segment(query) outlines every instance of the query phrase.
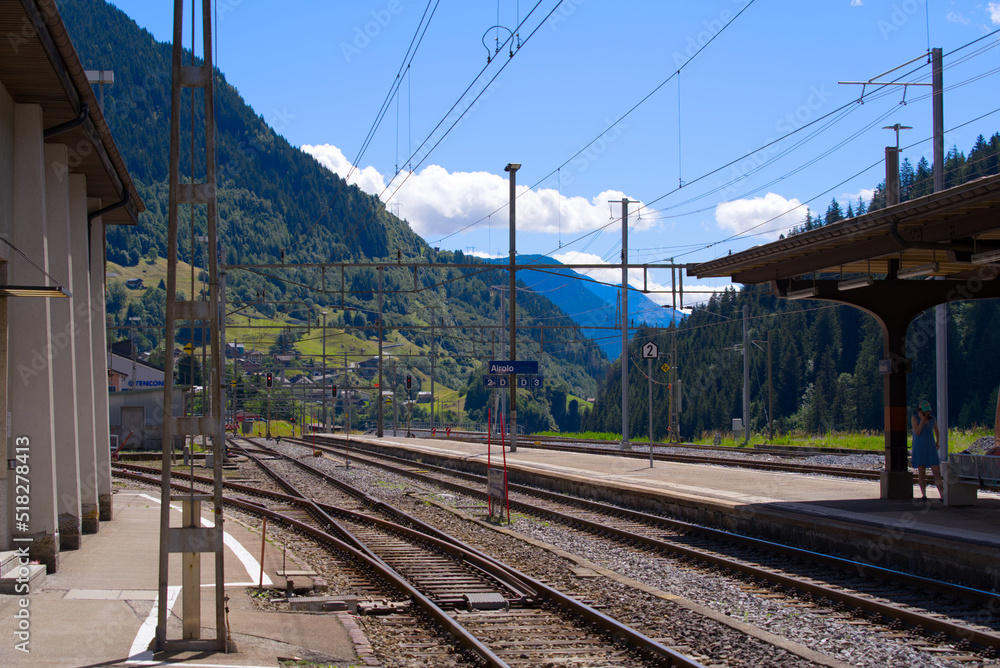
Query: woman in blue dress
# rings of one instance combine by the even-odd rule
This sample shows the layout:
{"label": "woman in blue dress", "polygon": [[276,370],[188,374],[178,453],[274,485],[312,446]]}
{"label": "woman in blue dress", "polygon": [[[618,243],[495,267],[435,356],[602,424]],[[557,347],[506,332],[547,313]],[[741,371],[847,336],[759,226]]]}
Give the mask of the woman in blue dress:
{"label": "woman in blue dress", "polygon": [[921,490],[922,500],[926,501],[926,468],[930,467],[934,476],[935,484],[943,499],[943,491],[938,450],[939,433],[935,418],[930,414],[931,408],[929,401],[922,401],[916,415],[912,417],[911,422],[913,431],[912,454],[912,465],[918,469],[918,482]]}

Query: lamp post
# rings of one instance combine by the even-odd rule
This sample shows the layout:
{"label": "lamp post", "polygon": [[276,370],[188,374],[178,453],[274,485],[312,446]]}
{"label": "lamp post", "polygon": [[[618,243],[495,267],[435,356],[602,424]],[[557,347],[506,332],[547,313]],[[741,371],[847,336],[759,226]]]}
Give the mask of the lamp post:
{"label": "lamp post", "polygon": [[[132,325],[130,328],[131,354],[132,360],[132,374],[129,381],[129,387],[132,391],[136,389],[135,381],[136,379],[136,368],[137,364],[136,359],[137,354],[135,340],[135,329],[136,325]],[[139,322],[141,319],[135,316],[127,318],[132,322]]]}
{"label": "lamp post", "polygon": [[327,311],[322,311],[321,314],[323,319],[322,328],[322,366],[323,380],[322,384],[323,394],[322,417],[324,433],[328,432],[327,413],[327,381],[326,358],[326,337]]}

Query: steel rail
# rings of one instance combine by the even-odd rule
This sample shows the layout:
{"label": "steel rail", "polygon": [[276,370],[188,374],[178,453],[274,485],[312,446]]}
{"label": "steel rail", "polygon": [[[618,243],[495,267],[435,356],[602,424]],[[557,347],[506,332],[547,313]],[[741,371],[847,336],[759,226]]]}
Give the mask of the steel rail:
{"label": "steel rail", "polygon": [[[353,511],[324,504],[317,504],[320,508],[354,517],[359,520],[381,525],[393,531],[413,536],[415,540],[441,545],[442,549],[460,556],[471,565],[491,575],[498,570],[502,575],[504,584],[508,581],[527,589],[531,595],[523,598],[524,604],[531,604],[533,598],[543,599],[563,610],[568,611],[636,650],[665,661],[666,665],[681,668],[701,668],[701,664],[539,581],[465,544],[416,518],[370,497],[357,489],[358,498],[367,499],[420,526],[420,531]],[[363,555],[366,562],[377,563],[402,580],[401,576],[381,559],[370,555],[321,530],[250,501],[228,497],[224,501],[246,510],[284,521],[323,541],[328,537],[350,549],[349,554]],[[223,483],[226,488],[254,495],[274,498],[288,504],[307,505],[302,496],[281,494],[237,483]],[[155,475],[158,469],[129,464],[115,463],[117,469],[144,470]],[[200,484],[211,484],[211,479],[184,473],[173,474]],[[156,484],[160,480],[116,470],[118,474]],[[172,483],[179,489],[190,489],[180,483]],[[444,613],[459,628],[464,628]],[[294,458],[283,455],[287,460],[295,462]],[[437,606],[428,598],[427,603]],[[439,540],[436,535],[444,536]]]}
{"label": "steel rail", "polygon": [[[870,470],[843,468],[832,466],[816,466],[776,462],[769,462],[699,455],[688,455],[653,451],[653,459],[658,461],[714,465],[784,472],[814,474],[874,480],[880,478],[881,472]],[[551,444],[544,442],[561,437],[533,437],[529,435],[517,443],[521,447],[576,453],[601,455],[649,460],[649,452],[640,450],[625,451],[607,448],[589,448],[584,445],[572,445],[572,443],[595,443],[612,444],[606,441],[559,441]],[[486,443],[486,435],[472,435],[476,432],[453,432],[449,439],[475,443]],[[654,447],[668,447],[701,448],[723,451],[713,446],[702,446],[680,445],[665,443],[654,443]],[[762,452],[756,454],[781,455],[776,452]],[[808,456],[796,452],[793,456]],[[821,453],[808,453],[812,455]]]}
{"label": "steel rail", "polygon": [[354,520],[378,526],[386,531],[403,535],[413,541],[423,542],[455,559],[471,564],[515,593],[515,602],[530,601],[537,593],[520,578],[511,575],[510,569],[502,568],[493,560],[447,534],[379,501],[348,485],[341,483],[304,463],[276,452],[288,461],[301,467],[308,472],[321,477],[325,482],[334,483],[343,491],[361,500],[372,508],[409,523],[422,525],[421,530],[415,530],[405,525],[354,511],[322,504],[306,496],[290,482],[243,448],[241,452],[253,460],[282,487],[296,495],[319,514],[323,522],[329,522],[345,535],[345,539],[374,558],[385,562],[332,517],[327,511],[347,516]]}
{"label": "steel rail", "polygon": [[[593,532],[612,535],[625,542],[639,543],[763,579],[786,587],[845,604],[864,611],[896,619],[909,626],[943,633],[951,637],[967,641],[984,649],[1000,650],[1000,634],[978,630],[920,613],[911,612],[898,606],[873,601],[844,591],[806,582],[763,568],[741,563],[719,556],[557,511],[511,499],[511,506],[528,513],[546,514],[571,525],[581,525]],[[984,609],[996,609],[1000,598],[994,593],[944,582],[834,556],[670,519],[593,501],[514,484],[509,484],[513,491],[644,523],[650,523],[674,530],[693,532],[729,542],[736,542],[746,547],[762,549],[816,562],[842,570],[865,572],[897,583],[983,604]],[[401,469],[368,460],[358,452],[360,441],[353,444],[351,456],[356,460],[391,469],[401,474],[480,498],[485,498],[487,493],[410,470]],[[436,469],[443,473],[480,483],[485,490],[484,477],[421,463],[423,469]],[[411,468],[413,463],[386,455],[376,456],[399,460]]]}
{"label": "steel rail", "polygon": [[[224,502],[241,509],[283,522],[309,536],[341,551],[375,572],[393,587],[411,598],[417,607],[437,623],[464,649],[474,654],[491,668],[512,668],[504,661],[460,624],[393,569],[388,566],[380,559],[373,559],[367,554],[344,541],[314,526],[283,514],[270,510],[263,506],[239,499],[225,498]],[[156,484],[159,480],[133,474],[128,477]]]}
{"label": "steel rail", "polygon": [[[537,595],[562,609],[571,611],[574,615],[594,625],[612,637],[620,639],[630,647],[664,660],[671,666],[699,666],[700,664],[618,621],[528,575],[481,552],[461,541],[449,536],[450,540],[464,549],[494,563],[496,567],[512,574],[514,578],[523,582],[536,591]],[[341,481],[337,480],[299,460],[257,443],[251,439],[246,439],[258,447],[282,456],[287,460],[335,484],[346,491],[350,488],[359,498],[368,499],[384,508],[394,516],[402,518],[418,527],[421,536],[443,533],[421,520],[372,498],[365,493]]]}

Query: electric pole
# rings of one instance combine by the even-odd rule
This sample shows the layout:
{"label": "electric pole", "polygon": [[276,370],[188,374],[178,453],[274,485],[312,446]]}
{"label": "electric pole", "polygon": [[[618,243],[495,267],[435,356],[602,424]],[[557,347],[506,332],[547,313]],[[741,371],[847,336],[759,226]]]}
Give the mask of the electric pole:
{"label": "electric pole", "polygon": [[378,341],[378,385],[377,398],[378,402],[377,409],[377,437],[383,438],[383,407],[382,394],[383,372],[383,277],[384,268],[381,264],[378,268],[379,272],[379,292]]}
{"label": "electric pole", "polygon": [[748,305],[743,305],[743,366],[744,374],[743,397],[743,416],[744,444],[749,443],[749,407],[750,403],[749,396],[749,363],[750,345],[748,325]]}
{"label": "electric pole", "polygon": [[326,337],[327,331],[326,327],[327,319],[327,311],[321,311],[323,321],[322,326],[322,392],[323,396],[322,405],[322,420],[324,433],[329,432],[329,427],[327,413],[327,378],[326,355]]}
{"label": "electric pole", "polygon": [[[515,275],[516,253],[516,213],[515,209],[516,199],[516,171],[522,166],[518,163],[509,163],[504,169],[510,174],[509,189],[510,264],[509,268],[510,310],[510,361],[516,360],[516,282]],[[516,452],[517,434],[517,389],[516,374],[511,373],[509,377],[510,415],[510,452]]]}
{"label": "electric pole", "polygon": [[773,378],[772,355],[772,344],[771,333],[769,329],[768,333],[767,344],[768,366],[768,421],[769,441],[773,441]]}
{"label": "electric pole", "polygon": [[[948,446],[948,315],[947,304],[938,304],[935,309],[936,368],[937,404],[937,420],[941,426],[939,430],[939,455],[942,461],[947,460]],[[945,188],[944,171],[944,143],[942,49],[936,48],[931,51],[932,73],[933,127],[933,169],[934,191],[939,192]]]}
{"label": "electric pole", "polygon": [[624,197],[621,201],[622,209],[622,256],[621,311],[622,322],[621,382],[622,388],[621,408],[622,418],[622,433],[621,450],[630,450],[631,446],[629,442],[628,383],[628,335],[629,331],[628,310],[628,247],[627,243],[628,223],[628,205],[630,201]]}
{"label": "electric pole", "polygon": [[435,321],[433,316],[431,316],[431,333],[432,337],[431,366],[431,381],[430,390],[431,394],[430,417],[430,427],[432,434],[435,426],[434,404],[435,396],[435,375],[436,353],[436,337],[434,325]]}
{"label": "electric pole", "polygon": [[674,268],[674,258],[671,258],[671,271],[672,305],[673,309],[671,319],[671,360],[669,392],[670,396],[670,413],[671,439],[680,443],[680,426],[679,422],[680,414],[679,402],[678,400],[680,392],[677,374],[677,325],[676,321],[677,307],[677,292],[675,288],[675,274],[679,278],[681,274],[680,268]]}

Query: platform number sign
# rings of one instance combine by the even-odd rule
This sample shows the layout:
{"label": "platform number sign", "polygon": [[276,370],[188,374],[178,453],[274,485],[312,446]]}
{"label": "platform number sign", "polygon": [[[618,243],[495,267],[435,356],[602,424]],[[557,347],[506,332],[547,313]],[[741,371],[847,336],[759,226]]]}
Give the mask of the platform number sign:
{"label": "platform number sign", "polygon": [[266,387],[268,388],[272,388],[273,386],[273,375],[270,371],[266,375]]}
{"label": "platform number sign", "polygon": [[412,376],[407,374],[406,379],[406,387],[408,390],[412,388]]}
{"label": "platform number sign", "polygon": [[643,359],[656,359],[658,356],[658,347],[655,342],[650,341],[643,344],[642,349],[642,355]]}

